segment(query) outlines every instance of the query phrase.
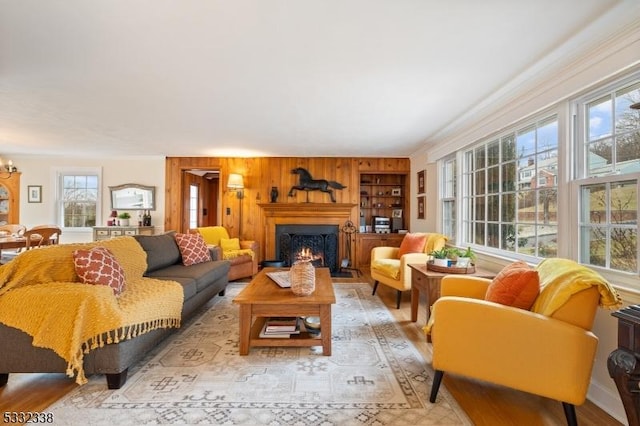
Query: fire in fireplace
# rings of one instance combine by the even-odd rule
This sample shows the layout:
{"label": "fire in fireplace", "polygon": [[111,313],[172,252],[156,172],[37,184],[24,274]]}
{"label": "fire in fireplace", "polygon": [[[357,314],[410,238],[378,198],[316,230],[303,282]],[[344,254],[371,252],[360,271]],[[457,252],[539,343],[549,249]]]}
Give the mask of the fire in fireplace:
{"label": "fire in fireplace", "polygon": [[333,275],[338,271],[339,267],[338,256],[339,258],[339,227],[335,225],[295,224],[288,225],[276,225],[276,248],[275,252],[278,256],[278,259],[284,261],[285,266],[290,266],[297,261],[302,260],[311,261],[315,267],[327,267]]}

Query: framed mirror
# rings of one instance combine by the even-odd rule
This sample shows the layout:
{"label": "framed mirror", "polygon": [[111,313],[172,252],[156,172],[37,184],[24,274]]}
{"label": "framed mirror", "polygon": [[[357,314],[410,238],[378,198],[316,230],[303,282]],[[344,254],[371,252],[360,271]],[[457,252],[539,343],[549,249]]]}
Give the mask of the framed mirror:
{"label": "framed mirror", "polygon": [[148,186],[130,183],[121,185],[109,187],[111,198],[111,206],[112,210],[155,210],[155,186]]}

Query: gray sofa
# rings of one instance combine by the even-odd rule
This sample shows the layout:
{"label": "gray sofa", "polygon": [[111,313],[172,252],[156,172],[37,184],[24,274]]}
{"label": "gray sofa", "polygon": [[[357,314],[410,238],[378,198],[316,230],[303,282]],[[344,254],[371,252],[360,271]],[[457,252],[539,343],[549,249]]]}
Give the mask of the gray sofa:
{"label": "gray sofa", "polygon": [[[182,311],[182,322],[186,321],[216,294],[223,296],[227,285],[230,262],[222,260],[214,260],[190,266],[182,265],[180,252],[174,237],[174,231],[165,234],[149,236],[134,236],[147,255],[147,269],[145,276],[176,281],[182,285],[184,293],[184,301]],[[141,358],[161,341],[177,329],[164,327],[115,344],[109,344],[91,351],[85,355],[83,364],[85,374],[105,374],[109,389],[118,389],[125,383],[129,367]],[[0,386],[7,384],[9,373],[66,372],[67,362],[49,349],[33,347],[29,335],[15,328],[0,324]]]}

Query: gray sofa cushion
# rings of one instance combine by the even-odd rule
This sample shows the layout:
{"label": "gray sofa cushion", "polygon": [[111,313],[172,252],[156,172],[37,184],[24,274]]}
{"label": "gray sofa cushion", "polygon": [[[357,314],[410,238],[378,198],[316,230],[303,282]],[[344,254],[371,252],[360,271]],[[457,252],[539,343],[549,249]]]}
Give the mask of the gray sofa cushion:
{"label": "gray sofa cushion", "polygon": [[162,268],[173,265],[181,261],[181,255],[177,244],[175,240],[175,231],[171,231],[160,235],[134,235],[134,237],[142,247],[147,254],[147,274]]}
{"label": "gray sofa cushion", "polygon": [[230,266],[230,261],[210,261],[187,266],[182,265],[182,263],[166,267],[161,270],[146,274],[150,277],[172,279],[181,282],[180,278],[189,278],[195,280],[198,291],[200,291],[211,283],[222,278],[226,279]]}

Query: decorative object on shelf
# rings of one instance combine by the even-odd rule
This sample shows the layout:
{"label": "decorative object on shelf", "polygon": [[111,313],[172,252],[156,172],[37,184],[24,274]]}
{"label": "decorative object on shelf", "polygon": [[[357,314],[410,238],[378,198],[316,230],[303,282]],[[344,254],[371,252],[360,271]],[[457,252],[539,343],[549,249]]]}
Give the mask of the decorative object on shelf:
{"label": "decorative object on shelf", "polygon": [[315,269],[310,261],[298,261],[293,264],[290,269],[290,279],[292,292],[297,296],[310,296],[315,290]]}
{"label": "decorative object on shelf", "polygon": [[145,212],[143,216],[143,226],[152,226],[151,215],[149,210],[145,210]]}
{"label": "decorative object on shelf", "polygon": [[401,188],[393,188],[391,191],[391,196],[401,196]]}
{"label": "decorative object on shelf", "polygon": [[131,216],[128,212],[123,212],[118,215],[120,226],[129,226],[129,223]]}
{"label": "decorative object on shelf", "polygon": [[392,212],[392,217],[395,218],[402,218],[402,209],[394,209]]}
{"label": "decorative object on shelf", "polygon": [[12,160],[8,160],[7,164],[4,164],[1,158],[0,159],[0,169],[3,169],[7,171],[0,171],[0,178],[7,179],[11,177],[14,172],[17,172],[17,168],[13,165],[13,161]]}
{"label": "decorative object on shelf", "polygon": [[288,194],[289,198],[294,196],[294,190],[302,190],[307,191],[307,202],[309,202],[308,196],[309,198],[308,192],[318,190],[329,194],[332,202],[335,203],[336,201],[333,190],[329,188],[339,189],[343,189],[347,187],[335,181],[329,181],[322,179],[313,179],[311,174],[306,169],[298,167],[299,168],[292,169],[291,173],[299,175],[299,184],[292,186]]}
{"label": "decorative object on shelf", "polygon": [[42,186],[40,185],[30,185],[27,187],[28,191],[28,203],[42,203]]}
{"label": "decorative object on shelf", "polygon": [[418,197],[417,198],[417,219],[425,219],[425,196],[420,196]]}
{"label": "decorative object on shelf", "polygon": [[278,188],[275,186],[274,185],[271,189],[270,196],[270,202],[272,203],[276,203],[279,195]]}
{"label": "decorative object on shelf", "polygon": [[416,193],[421,194],[425,193],[425,170],[422,170],[417,173],[418,186],[417,187],[418,189]]}

